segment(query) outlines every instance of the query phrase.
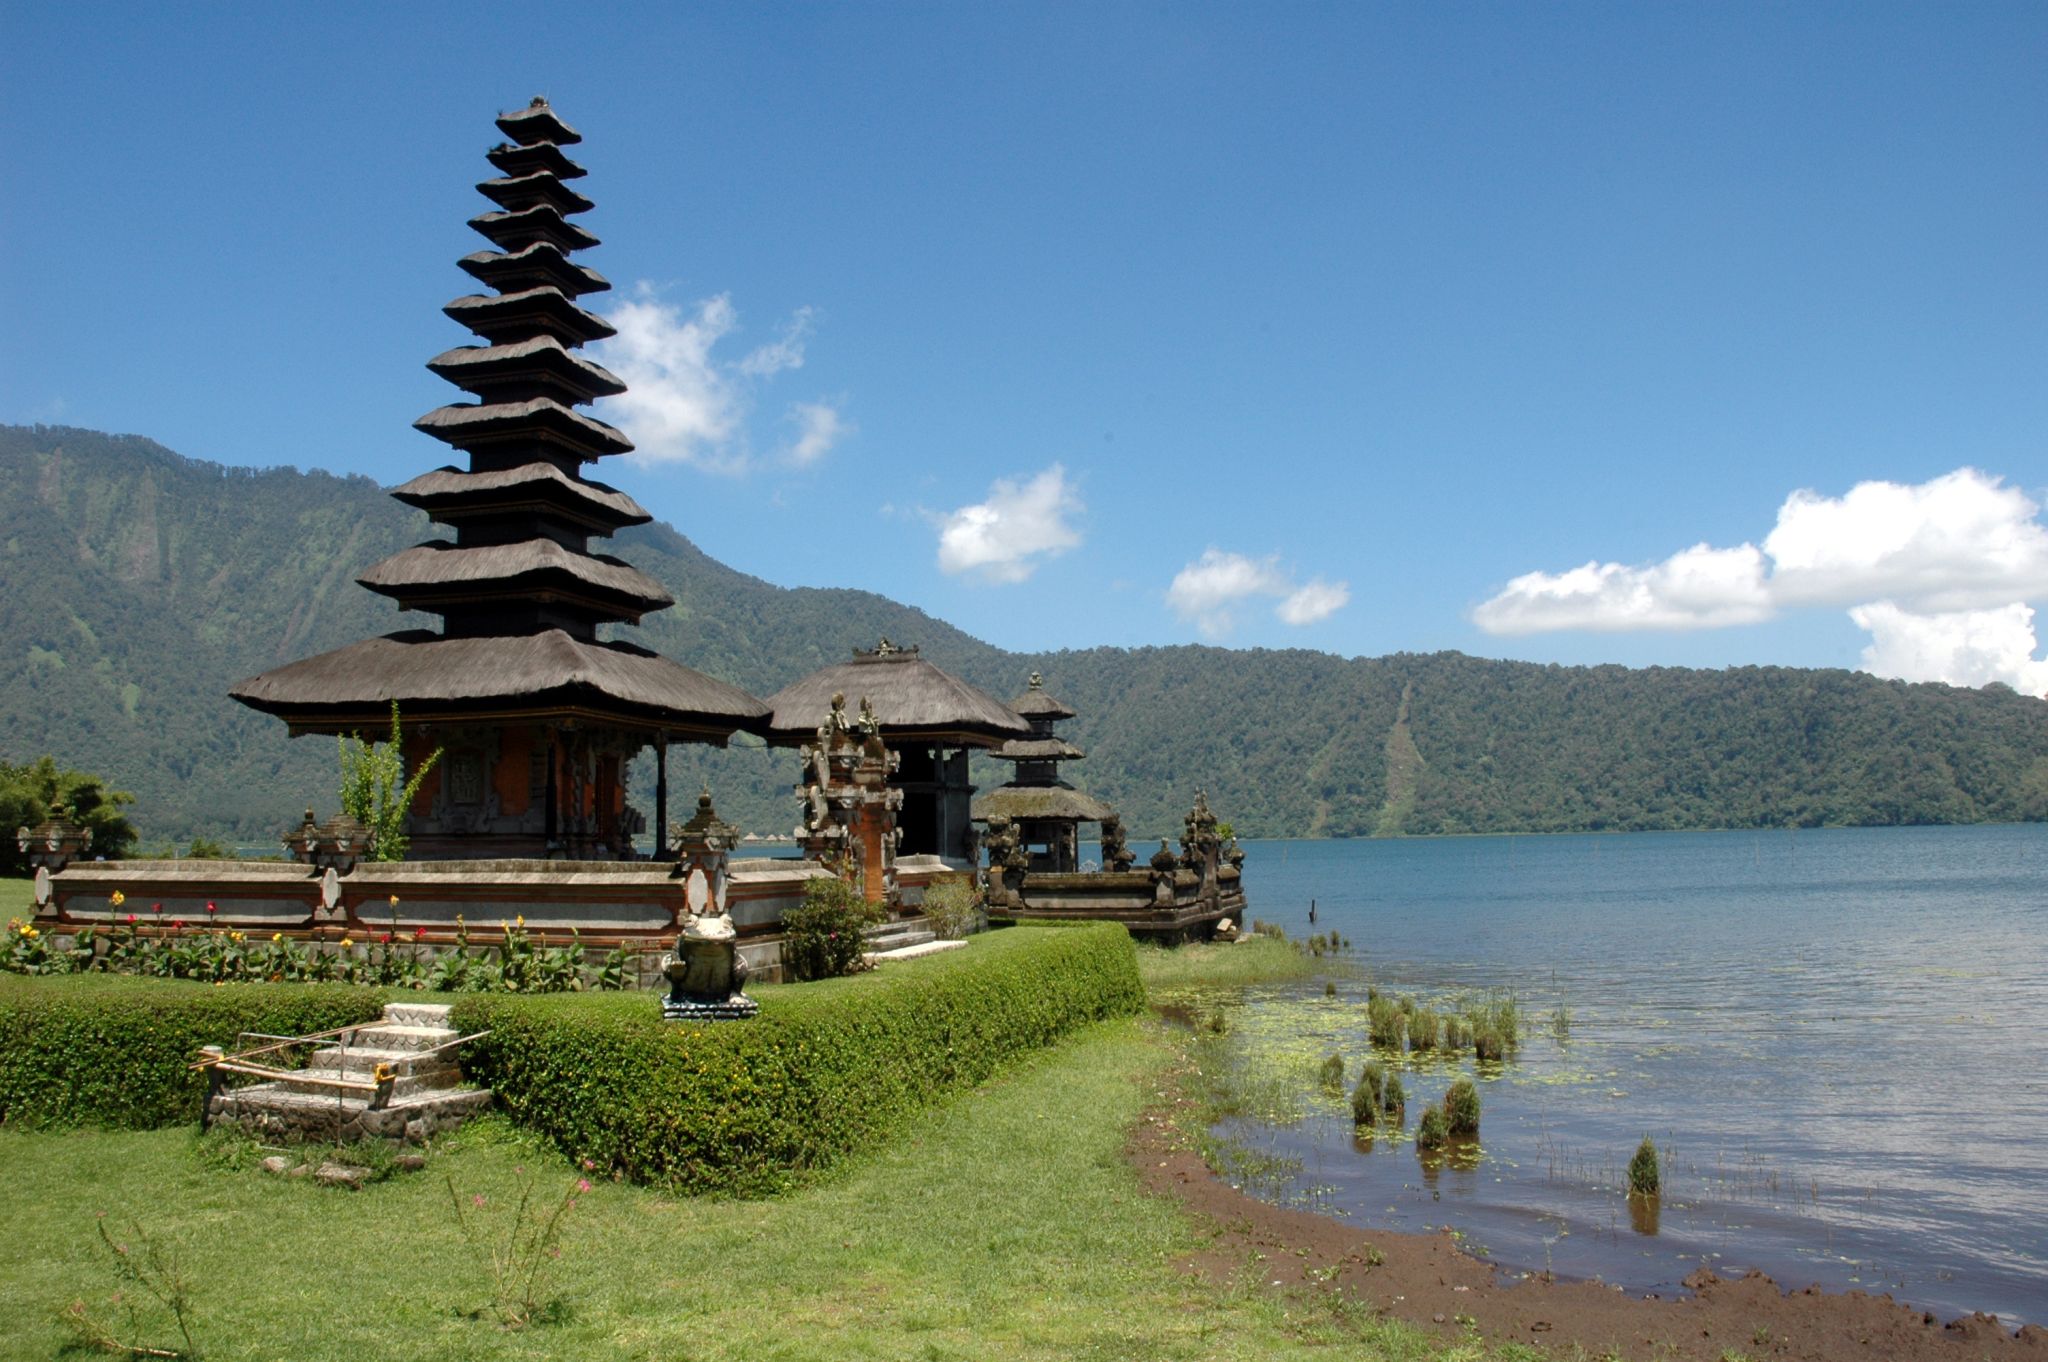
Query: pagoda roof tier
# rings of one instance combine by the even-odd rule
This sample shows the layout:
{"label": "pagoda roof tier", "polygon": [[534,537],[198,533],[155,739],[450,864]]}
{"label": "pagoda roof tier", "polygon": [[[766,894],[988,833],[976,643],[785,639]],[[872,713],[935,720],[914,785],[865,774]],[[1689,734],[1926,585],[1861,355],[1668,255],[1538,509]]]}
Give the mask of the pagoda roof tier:
{"label": "pagoda roof tier", "polygon": [[448,302],[442,310],[447,315],[493,343],[525,340],[537,334],[550,334],[577,345],[614,336],[617,330],[603,318],[579,306],[555,287],[546,285],[498,295],[469,294]]}
{"label": "pagoda roof tier", "polygon": [[435,520],[446,524],[472,518],[497,517],[523,513],[549,515],[576,523],[600,534],[651,521],[652,516],[631,497],[603,484],[572,477],[551,463],[536,462],[514,468],[476,473],[449,466],[418,476],[390,492],[395,499],[425,511]]}
{"label": "pagoda roof tier", "polygon": [[1005,785],[989,791],[974,799],[970,807],[971,819],[984,822],[995,816],[1007,817],[1014,821],[1097,822],[1116,816],[1112,808],[1091,796],[1063,784],[1046,786]]}
{"label": "pagoda roof tier", "polygon": [[544,169],[562,179],[582,178],[588,174],[587,170],[564,153],[554,143],[543,142],[525,145],[501,143],[486,153],[491,164],[505,175],[518,176]]}
{"label": "pagoda roof tier", "polygon": [[997,758],[1012,761],[1081,760],[1086,754],[1082,750],[1056,737],[1013,739],[1004,743],[991,754]]}
{"label": "pagoda roof tier", "polygon": [[457,262],[460,267],[486,285],[505,293],[545,285],[553,286],[569,297],[609,290],[613,286],[600,272],[569,260],[564,252],[551,242],[535,241],[515,252],[479,251],[463,257]]}
{"label": "pagoda roof tier", "polygon": [[633,444],[617,429],[545,396],[521,402],[446,405],[420,417],[414,427],[463,450],[472,452],[510,443],[552,447],[584,461],[631,451]]}
{"label": "pagoda roof tier", "polygon": [[596,236],[565,218],[558,210],[547,204],[539,204],[516,212],[502,211],[488,212],[468,220],[468,225],[507,251],[515,251],[535,241],[547,241],[566,251],[587,248],[601,244]]}
{"label": "pagoda roof tier", "polygon": [[897,649],[884,642],[875,652],[856,651],[852,660],[821,669],[767,697],[773,712],[769,724],[771,740],[785,746],[813,740],[831,711],[833,695],[843,695],[849,704],[869,701],[879,721],[884,742],[896,745],[920,741],[962,746],[993,747],[1008,738],[1028,733],[1027,724],[999,700],[922,659],[915,648]]}
{"label": "pagoda roof tier", "polygon": [[234,699],[287,720],[294,732],[337,733],[378,730],[389,723],[390,705],[398,703],[408,723],[579,719],[637,727],[720,744],[735,730],[762,731],[769,706],[738,688],[629,643],[580,641],[557,629],[526,636],[449,638],[419,629],[373,638],[271,670],[240,682],[230,692]]}
{"label": "pagoda roof tier", "polygon": [[504,345],[456,347],[436,357],[425,366],[440,377],[489,401],[492,396],[510,388],[553,388],[567,406],[625,392],[626,384],[606,368],[574,353],[555,336],[540,336]]}
{"label": "pagoda roof tier", "polygon": [[361,586],[398,600],[403,608],[447,613],[448,609],[508,598],[555,600],[590,610],[604,618],[632,619],[673,604],[673,599],[656,580],[616,557],[574,551],[544,537],[502,544],[463,546],[440,540],[428,541],[378,561],[356,579]]}
{"label": "pagoda roof tier", "polygon": [[535,96],[526,107],[513,113],[499,115],[495,125],[513,142],[526,145],[544,142],[560,145],[570,145],[582,142],[581,135],[556,115],[544,97]]}
{"label": "pagoda roof tier", "polygon": [[478,190],[506,210],[517,211],[536,204],[549,204],[565,215],[587,211],[595,206],[593,201],[565,184],[550,171],[541,170],[524,175],[496,178],[480,182],[477,186]]}
{"label": "pagoda roof tier", "polygon": [[1025,692],[1010,702],[1011,709],[1028,719],[1062,720],[1077,717],[1075,711],[1053,697],[1043,689],[1043,680],[1035,671],[1030,677],[1028,686]]}

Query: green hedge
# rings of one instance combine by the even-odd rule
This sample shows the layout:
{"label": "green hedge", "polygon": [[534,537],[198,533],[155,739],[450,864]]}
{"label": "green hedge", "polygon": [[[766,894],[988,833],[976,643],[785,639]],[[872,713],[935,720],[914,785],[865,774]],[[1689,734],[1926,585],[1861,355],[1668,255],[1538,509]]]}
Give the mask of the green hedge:
{"label": "green hedge", "polygon": [[471,1077],[492,1087],[513,1119],[552,1138],[572,1157],[680,1191],[758,1195],[783,1189],[875,1137],[948,1090],[979,1083],[1017,1058],[1093,1021],[1140,1011],[1145,998],[1130,937],[1119,924],[1099,924],[1080,929],[1015,928],[972,938],[967,948],[876,973],[762,990],[760,1015],[748,1021],[707,1024],[663,1023],[653,995],[475,996],[457,1002],[452,1023],[465,1033],[489,1029],[490,1035],[464,1048]]}
{"label": "green hedge", "polygon": [[32,1127],[87,1125],[141,1129],[198,1120],[206,1086],[205,1076],[188,1069],[203,1044],[231,1045],[240,1031],[307,1035],[377,1018],[385,1001],[383,991],[339,985],[207,984],[112,975],[47,977],[0,976],[0,1123]]}

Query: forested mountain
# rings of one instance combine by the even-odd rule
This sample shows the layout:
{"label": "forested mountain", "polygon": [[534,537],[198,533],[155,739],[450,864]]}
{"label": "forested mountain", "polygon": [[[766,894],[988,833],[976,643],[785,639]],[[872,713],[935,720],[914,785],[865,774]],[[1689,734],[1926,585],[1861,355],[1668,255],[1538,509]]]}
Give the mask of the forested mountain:
{"label": "forested mountain", "polygon": [[[613,549],[667,585],[679,605],[649,618],[637,638],[679,660],[762,695],[885,634],[1007,699],[1034,669],[1082,715],[1062,730],[1090,754],[1071,777],[1122,808],[1137,835],[1173,832],[1199,784],[1223,817],[1249,836],[1720,827],[2048,819],[2048,703],[2004,690],[1909,685],[1838,670],[1561,668],[1440,654],[1347,660],[1321,653],[1188,647],[1006,654],[916,610],[861,590],[783,589],[715,563],[674,530],[657,524],[620,535]],[[352,581],[372,561],[429,535],[431,526],[366,479],[284,469],[248,471],[186,459],[147,440],[65,428],[0,427],[0,760],[27,761],[45,752],[134,792],[145,847],[202,833],[264,843],[309,803],[333,811],[336,753],[327,739],[286,739],[282,725],[225,698],[230,683],[275,664],[427,620],[403,615]],[[723,813],[756,832],[786,829],[794,820],[792,754],[738,746],[673,762],[678,801],[709,779]],[[1007,766],[980,765],[980,784],[1000,782]]]}

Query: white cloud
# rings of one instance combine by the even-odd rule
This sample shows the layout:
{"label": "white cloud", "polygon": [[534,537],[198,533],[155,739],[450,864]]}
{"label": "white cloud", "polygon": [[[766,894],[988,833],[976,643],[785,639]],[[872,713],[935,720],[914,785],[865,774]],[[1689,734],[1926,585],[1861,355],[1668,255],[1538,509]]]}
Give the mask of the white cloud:
{"label": "white cloud", "polygon": [[2039,676],[2028,598],[2048,597],[2048,532],[2035,502],[1997,477],[1966,466],[1918,485],[1866,480],[1838,498],[1803,489],[1788,495],[1762,544],[1723,549],[1701,544],[1649,565],[1591,562],[1561,573],[1525,573],[1472,611],[1475,624],[1493,634],[1525,634],[1567,629],[1602,631],[1709,628],[1758,622],[1797,607],[1847,607],[1854,623],[1873,634],[1864,667],[1881,675],[1973,685],[1996,679],[2037,694],[2043,687],[2014,679]]}
{"label": "white cloud", "polygon": [[1277,555],[1259,559],[1211,547],[1177,573],[1166,592],[1167,603],[1178,615],[1195,623],[1204,634],[1218,638],[1234,629],[1239,608],[1256,598],[1281,598],[1274,614],[1289,625],[1305,625],[1326,618],[1349,601],[1348,584],[1316,578],[1300,586],[1281,568]]}
{"label": "white cloud", "polygon": [[1062,465],[1056,463],[1022,484],[998,478],[984,501],[935,517],[939,532],[938,564],[946,574],[976,573],[991,581],[1008,583],[1026,581],[1043,561],[1079,545],[1081,536],[1068,520],[1085,509],[1066,479]]}
{"label": "white cloud", "polygon": [[1913,681],[1939,681],[1962,686],[1979,686],[1992,681],[2002,682],[2023,693],[2038,696],[2048,694],[2048,661],[2034,657],[2037,646],[2033,609],[2019,602],[1991,609],[1915,614],[1887,600],[1855,607],[1848,612],[1858,626],[1870,632],[1872,640],[1862,653],[1863,669],[1879,675]]}
{"label": "white cloud", "polygon": [[1332,583],[1318,577],[1289,594],[1276,609],[1277,616],[1288,625],[1302,626],[1320,621],[1343,607],[1350,599],[1348,583]]}
{"label": "white cloud", "polygon": [[[738,329],[739,315],[726,293],[704,300],[689,312],[660,300],[654,289],[643,281],[632,298],[618,304],[608,317],[619,333],[596,348],[596,357],[626,381],[628,392],[605,400],[600,414],[619,425],[636,444],[636,456],[646,462],[683,462],[714,472],[739,473],[751,463],[746,428],[756,389],[779,373],[802,367],[815,318],[812,308],[798,309],[775,339],[731,360],[717,354],[719,344]],[[789,455],[800,464],[816,460],[845,432],[836,411],[821,404],[797,404],[791,410],[801,429]]]}
{"label": "white cloud", "polygon": [[853,427],[833,404],[819,402],[792,404],[789,417],[798,425],[798,436],[785,453],[789,461],[801,467],[814,463],[852,431]]}

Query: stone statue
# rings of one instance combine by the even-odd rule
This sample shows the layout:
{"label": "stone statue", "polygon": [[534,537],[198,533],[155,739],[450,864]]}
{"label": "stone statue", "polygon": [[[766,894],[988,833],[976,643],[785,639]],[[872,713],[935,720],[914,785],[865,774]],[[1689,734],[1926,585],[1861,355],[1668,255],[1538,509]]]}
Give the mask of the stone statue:
{"label": "stone statue", "polygon": [[1102,863],[1105,870],[1115,873],[1127,872],[1135,862],[1136,856],[1128,847],[1120,816],[1110,815],[1102,820],[1100,826]]}
{"label": "stone statue", "polygon": [[750,967],[737,951],[735,926],[727,914],[715,911],[684,916],[675,951],[662,957],[661,970],[672,986],[669,996],[662,1004],[663,1019],[675,1021],[707,1021],[751,1018],[758,1012],[758,1003],[743,994]]}

